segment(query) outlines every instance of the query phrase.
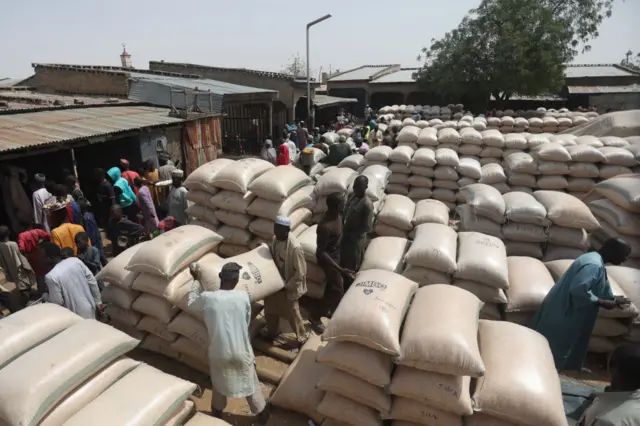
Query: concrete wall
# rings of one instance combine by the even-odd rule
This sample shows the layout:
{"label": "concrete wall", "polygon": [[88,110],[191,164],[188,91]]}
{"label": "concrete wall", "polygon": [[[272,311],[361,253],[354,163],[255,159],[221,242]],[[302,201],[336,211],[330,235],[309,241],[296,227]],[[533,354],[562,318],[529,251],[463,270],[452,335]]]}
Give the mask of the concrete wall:
{"label": "concrete wall", "polygon": [[123,97],[127,96],[127,75],[118,73],[89,70],[80,70],[67,68],[38,66],[35,69],[35,74],[30,84],[32,86],[43,92],[52,92],[76,94],[101,95]]}
{"label": "concrete wall", "polygon": [[610,108],[615,111],[636,109],[640,109],[640,93],[621,93],[619,94],[602,94],[589,96],[589,105],[597,107],[598,112],[603,113],[607,111]]}

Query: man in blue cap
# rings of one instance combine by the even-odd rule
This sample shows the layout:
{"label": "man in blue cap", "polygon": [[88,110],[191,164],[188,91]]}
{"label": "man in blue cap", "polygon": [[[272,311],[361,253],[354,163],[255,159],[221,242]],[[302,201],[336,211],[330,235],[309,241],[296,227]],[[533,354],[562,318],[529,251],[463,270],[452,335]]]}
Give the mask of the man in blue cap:
{"label": "man in blue cap", "polygon": [[296,334],[297,341],[301,344],[308,338],[300,311],[299,300],[307,291],[306,282],[307,267],[302,248],[296,237],[291,234],[291,220],[285,216],[278,216],[275,221],[274,228],[274,237],[270,245],[271,254],[285,283],[285,288],[279,292],[265,299],[265,313],[267,324],[267,339],[272,341],[280,334],[279,323],[280,317],[286,318]]}

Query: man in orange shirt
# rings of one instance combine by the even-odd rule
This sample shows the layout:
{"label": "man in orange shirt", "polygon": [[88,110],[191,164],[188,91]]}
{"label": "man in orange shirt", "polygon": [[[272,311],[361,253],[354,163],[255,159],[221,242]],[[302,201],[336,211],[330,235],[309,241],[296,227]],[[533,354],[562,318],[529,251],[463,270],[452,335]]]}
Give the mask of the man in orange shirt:
{"label": "man in orange shirt", "polygon": [[66,205],[56,205],[56,209],[51,211],[50,221],[52,229],[51,234],[51,241],[61,248],[71,248],[75,256],[77,253],[77,247],[75,241],[75,236],[81,232],[86,232],[83,226],[70,223],[68,219]]}

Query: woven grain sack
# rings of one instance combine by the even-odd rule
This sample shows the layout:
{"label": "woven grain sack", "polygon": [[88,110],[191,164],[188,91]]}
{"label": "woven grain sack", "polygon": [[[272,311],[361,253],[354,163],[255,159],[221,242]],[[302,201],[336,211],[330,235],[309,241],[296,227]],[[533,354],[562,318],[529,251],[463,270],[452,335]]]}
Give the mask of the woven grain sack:
{"label": "woven grain sack", "polygon": [[370,426],[382,426],[382,420],[377,412],[373,409],[332,392],[327,392],[317,408],[319,413],[326,418],[336,420],[349,425]]}
{"label": "woven grain sack", "polygon": [[428,199],[432,197],[432,191],[430,188],[418,187],[411,187],[406,195],[410,198],[415,202],[419,202],[419,201]]}
{"label": "woven grain sack", "polygon": [[606,147],[616,147],[625,148],[629,146],[630,142],[620,137],[612,136],[602,136],[601,138],[600,136],[600,140],[604,145]]}
{"label": "woven grain sack", "polygon": [[438,145],[437,130],[432,127],[428,127],[420,130],[418,137],[415,142],[420,146],[434,146],[434,147]]}
{"label": "woven grain sack", "polygon": [[317,363],[340,370],[374,385],[382,388],[388,386],[391,381],[392,360],[391,356],[355,343],[347,342],[332,341],[327,344],[325,348],[319,351],[316,358]]}
{"label": "woven grain sack", "polygon": [[324,396],[324,392],[316,388],[316,383],[330,371],[330,367],[315,362],[316,357],[324,345],[320,337],[312,333],[307,341],[300,350],[298,355],[283,375],[277,388],[270,398],[270,402],[275,406],[307,415],[318,424],[324,419],[316,410]]}
{"label": "woven grain sack", "polygon": [[544,227],[537,225],[512,222],[502,226],[502,235],[505,239],[513,241],[518,241],[536,243],[544,243],[547,239]]}
{"label": "woven grain sack", "polygon": [[189,223],[189,224],[206,228],[215,232],[218,228],[219,227],[219,223],[216,217],[216,224],[211,223],[200,219],[192,219]]}
{"label": "woven grain sack", "polygon": [[4,318],[0,322],[0,365],[0,369],[19,356],[64,330],[76,323],[82,321],[81,317],[62,307],[51,303],[45,303],[28,307]]}
{"label": "woven grain sack", "polygon": [[573,260],[577,258],[581,255],[585,253],[585,250],[567,246],[550,244],[546,247],[543,259],[544,262],[549,262],[559,260],[568,259]]}
{"label": "woven grain sack", "polygon": [[567,147],[567,150],[571,157],[571,161],[578,162],[598,163],[603,162],[605,158],[603,154],[596,148],[591,146],[585,145],[576,145]]}
{"label": "woven grain sack", "polygon": [[388,161],[391,154],[393,150],[390,146],[382,145],[383,146],[378,146],[371,149],[365,154],[365,159],[369,161],[378,162],[384,162]]}
{"label": "woven grain sack", "polygon": [[111,386],[135,368],[140,365],[140,362],[127,358],[121,358],[113,362],[97,373],[88,379],[58,404],[53,409],[39,424],[41,426],[57,426],[63,424],[77,412],[79,411],[96,398]]}
{"label": "woven grain sack", "polygon": [[602,196],[608,199],[617,205],[628,211],[635,213],[640,213],[640,175],[633,175],[631,176],[622,176],[602,182],[596,185],[595,191]]}
{"label": "woven grain sack", "polygon": [[573,163],[569,165],[569,175],[574,177],[585,178],[592,178],[590,179],[598,178],[600,173],[597,165],[589,163],[581,163]]}
{"label": "woven grain sack", "polygon": [[215,215],[222,224],[237,228],[244,229],[248,227],[253,218],[247,214],[234,212],[226,210],[219,210],[221,209],[215,211]]}
{"label": "woven grain sack", "polygon": [[148,351],[160,354],[175,360],[179,360],[181,355],[175,350],[171,346],[172,343],[153,334],[148,334],[142,342],[141,342],[139,347]]}
{"label": "woven grain sack", "polygon": [[250,184],[261,175],[274,167],[274,165],[264,160],[256,158],[244,158],[225,167],[216,174],[211,180],[211,184],[215,187],[241,193],[246,193]]}
{"label": "woven grain sack", "polygon": [[553,143],[549,142],[551,143],[541,145],[536,147],[534,151],[538,159],[545,161],[567,162],[573,160],[570,154],[564,146],[558,143]]}
{"label": "woven grain sack", "polygon": [[354,282],[346,293],[323,334],[323,340],[351,341],[397,357],[400,353],[399,333],[401,324],[412,297],[417,288],[418,284],[392,272],[381,270],[368,270],[358,274]]}
{"label": "woven grain sack", "polygon": [[632,153],[628,150],[624,148],[607,146],[598,149],[603,154],[604,158],[603,163],[627,167],[632,167],[637,165],[636,159]]}
{"label": "woven grain sack", "polygon": [[171,277],[194,261],[213,249],[222,241],[222,237],[216,233],[208,229],[192,225],[185,225],[166,232],[141,246],[145,249],[136,252],[128,263],[127,270],[134,272],[155,274],[167,278]]}
{"label": "woven grain sack", "polygon": [[190,191],[203,191],[214,195],[218,189],[211,183],[218,173],[229,165],[236,161],[229,159],[220,158],[207,163],[199,167],[190,174],[184,182],[184,186]]}
{"label": "woven grain sack", "polygon": [[[397,397],[393,400],[391,412],[389,418],[394,419],[394,424],[399,420],[410,422],[411,425],[419,425],[428,426],[432,425],[445,426],[463,426],[462,416],[445,411],[441,408],[437,408],[416,402],[411,399],[401,397]],[[433,423],[435,418],[438,423]]]}
{"label": "woven grain sack", "polygon": [[133,310],[138,312],[155,318],[166,325],[179,313],[179,309],[172,305],[171,303],[164,299],[147,293],[142,293],[135,301],[132,306]]}
{"label": "woven grain sack", "polygon": [[417,140],[421,129],[414,124],[416,123],[408,123],[404,125],[404,126],[398,134],[396,140],[402,143],[415,143]]}
{"label": "woven grain sack", "polygon": [[484,217],[499,223],[504,223],[505,219],[504,217],[506,206],[502,195],[497,189],[485,184],[474,184],[460,189],[460,193],[469,205],[473,208],[474,214]]}
{"label": "woven grain sack", "polygon": [[327,132],[322,135],[326,143],[330,145],[334,144],[338,142],[339,138],[338,134],[335,132]]}
{"label": "woven grain sack", "polygon": [[589,135],[578,136],[574,141],[575,141],[577,145],[584,145],[591,146],[596,148],[600,148],[604,146],[604,144],[600,141],[598,137],[593,136]]}
{"label": "woven grain sack", "polygon": [[516,133],[510,133],[504,135],[505,144],[505,148],[510,149],[524,150],[528,147],[526,138],[524,135]]}
{"label": "woven grain sack", "polygon": [[200,412],[196,412],[195,415],[187,422],[183,424],[186,426],[231,426],[230,424],[224,421],[204,414]]}
{"label": "woven grain sack", "polygon": [[545,338],[536,332],[525,327],[505,322],[481,320],[479,330],[480,351],[486,366],[486,374],[479,381],[473,396],[474,405],[477,410],[504,420],[529,426],[566,426],[567,422],[562,401],[561,387],[549,346]]}
{"label": "woven grain sack", "polygon": [[172,341],[171,347],[182,355],[186,355],[190,358],[198,360],[201,364],[205,365],[209,365],[207,354],[208,349],[205,347],[203,347],[187,338],[180,335],[173,343]]}
{"label": "woven grain sack", "polygon": [[541,134],[530,134],[527,138],[527,145],[529,149],[533,149],[539,147],[540,145],[544,145],[550,143],[549,137],[547,135]]}
{"label": "woven grain sack", "polygon": [[430,168],[436,165],[436,159],[434,150],[430,148],[420,148],[415,151],[411,161],[412,166],[426,167]]}
{"label": "woven grain sack", "polygon": [[472,127],[475,129],[479,131],[483,131],[487,128],[487,124],[485,119],[483,117],[482,119],[479,117],[475,117],[472,122]]}
{"label": "woven grain sack", "polygon": [[[187,192],[186,199],[190,202],[199,205],[203,206],[210,207],[210,200],[213,194],[214,193],[208,192],[195,190],[191,190]],[[220,191],[216,188],[212,188],[215,192]]]}
{"label": "woven grain sack", "polygon": [[535,191],[533,196],[547,209],[547,217],[555,225],[577,228],[582,228],[591,231],[598,229],[599,223],[584,203],[575,197],[564,193],[553,191]]}
{"label": "woven grain sack", "polygon": [[[614,280],[617,285],[626,295],[636,307],[640,306],[640,270],[635,268],[623,266],[606,266],[608,276]],[[636,324],[640,323],[640,318],[634,316],[633,323]]]}
{"label": "woven grain sack", "polygon": [[426,223],[417,226],[415,229],[416,233],[413,243],[407,252],[405,260],[408,264],[422,267],[451,274],[456,271],[456,262],[457,236],[455,231],[446,225],[434,223]]}
{"label": "woven grain sack", "polygon": [[408,174],[400,173],[392,173],[390,177],[389,182],[391,184],[408,186],[408,180],[409,176]]}
{"label": "woven grain sack", "polygon": [[596,183],[593,179],[585,178],[571,177],[567,179],[567,190],[570,192],[582,192],[586,193],[591,191],[595,187]]}
{"label": "woven grain sack", "polygon": [[447,180],[451,181],[455,183],[459,180],[459,176],[457,172],[455,167],[451,166],[440,166],[440,165],[434,168],[434,177],[439,180]]}
{"label": "woven grain sack", "polygon": [[443,128],[438,131],[437,136],[439,144],[446,143],[455,144],[459,144],[461,140],[461,136],[455,128]]}
{"label": "woven grain sack", "polygon": [[396,163],[392,162],[388,167],[391,172],[393,173],[397,173],[410,174],[411,172],[410,168],[408,164]]}
{"label": "woven grain sack", "polygon": [[425,223],[438,223],[444,225],[448,225],[449,217],[449,209],[442,202],[435,200],[420,200],[415,205],[415,209],[414,216],[411,223],[415,226]]}
{"label": "woven grain sack", "polygon": [[250,183],[248,189],[258,197],[274,201],[284,201],[290,195],[298,189],[311,183],[311,179],[302,170],[292,166],[278,166],[265,172]]}
{"label": "woven grain sack", "polygon": [[362,263],[359,271],[365,271],[371,269],[379,269],[399,273],[402,271],[404,264],[404,256],[409,244],[408,240],[404,238],[392,237],[378,237],[371,240],[364,254]]}
{"label": "woven grain sack", "polygon": [[589,245],[588,233],[584,229],[578,228],[572,228],[556,226],[555,225],[548,228],[548,240],[550,244],[572,247],[583,250],[583,251],[587,249]]}
{"label": "woven grain sack", "polygon": [[332,193],[346,193],[351,183],[357,175],[355,171],[348,168],[335,168],[321,176],[316,183],[316,193],[322,196],[327,196]]}
{"label": "woven grain sack", "polygon": [[414,175],[422,176],[430,178],[434,177],[434,168],[432,167],[418,166],[411,165],[410,168],[411,173]]}
{"label": "woven grain sack", "polygon": [[222,210],[244,214],[252,202],[256,199],[256,195],[250,192],[241,193],[228,190],[224,190],[213,196],[210,201],[211,205]]}
{"label": "woven grain sack", "polygon": [[92,424],[97,426],[123,424],[162,424],[171,418],[177,410],[197,388],[195,384],[165,373],[148,365],[142,364],[136,368],[79,411],[65,423],[65,425],[76,426]]}
{"label": "woven grain sack", "polygon": [[208,340],[208,333],[205,325],[203,321],[186,312],[182,312],[172,320],[167,327],[168,331],[185,337],[194,342],[203,348],[207,348],[209,345]]}
{"label": "woven grain sack", "polygon": [[232,244],[230,243],[223,243],[218,246],[217,253],[223,258],[228,258],[239,255],[243,254],[251,250],[250,246]]}
{"label": "woven grain sack", "polygon": [[514,186],[523,186],[529,188],[537,188],[537,183],[536,176],[531,174],[519,173],[513,172],[507,169],[507,181],[509,185]]}
{"label": "woven grain sack", "polygon": [[478,145],[462,144],[457,151],[460,156],[479,156],[482,152],[482,147]]}
{"label": "woven grain sack", "polygon": [[483,141],[481,133],[472,127],[468,127],[460,130],[459,132],[461,141],[463,144],[478,145],[482,145]]}
{"label": "woven grain sack", "polygon": [[501,240],[495,237],[473,232],[463,232],[458,234],[458,242],[459,250],[457,262],[457,267],[456,278],[471,280],[487,285],[499,288],[506,289],[509,287],[508,276],[508,269],[506,251],[504,244]]}
{"label": "woven grain sack", "polygon": [[119,306],[124,309],[131,309],[131,305],[138,296],[140,292],[122,288],[112,284],[107,284],[102,292],[101,297],[104,302],[113,303]]}
{"label": "woven grain sack", "polygon": [[480,179],[482,176],[482,171],[483,169],[478,161],[473,159],[465,158],[461,159],[457,167],[457,171],[461,176],[468,177],[474,179]]}
{"label": "woven grain sack", "polygon": [[498,159],[504,156],[504,152],[502,148],[492,147],[484,147],[479,155],[484,161],[488,161],[488,163],[499,162],[493,160],[494,158]]}
{"label": "woven grain sack", "polygon": [[76,323],[13,361],[0,370],[0,415],[0,420],[11,425],[36,425],[59,402],[92,375],[117,358],[135,347],[139,342],[112,327],[93,320],[84,320]]}
{"label": "woven grain sack", "polygon": [[569,163],[550,161],[539,161],[538,166],[538,170],[539,174],[556,176],[559,175],[566,175],[570,174]]}
{"label": "woven grain sack", "polygon": [[169,331],[166,324],[153,317],[149,316],[144,316],[138,323],[136,326],[137,330],[145,331],[163,339],[169,342],[175,341],[178,337],[178,335]]}
{"label": "woven grain sack", "polygon": [[540,260],[529,257],[508,257],[509,281],[507,312],[530,311],[534,312],[538,310],[547,294],[556,283],[545,265]]}
{"label": "woven grain sack", "polygon": [[507,178],[502,167],[498,164],[487,164],[481,167],[481,175],[479,183],[486,184],[490,185],[499,183],[506,182]]}
{"label": "woven grain sack", "polygon": [[126,325],[134,328],[143,316],[137,312],[132,310],[124,309],[114,304],[108,304],[105,309],[105,313],[111,318],[112,322],[117,322],[117,323]]}
{"label": "woven grain sack", "polygon": [[[181,271],[169,280],[156,275],[143,273],[138,275],[133,284],[132,288],[138,292],[145,292],[160,297],[169,298],[184,285],[192,280],[188,268]],[[202,258],[209,256],[213,258],[219,257],[213,253],[209,253]],[[131,307],[121,306],[126,309],[130,309]],[[103,293],[103,301],[105,301],[104,291]]]}
{"label": "woven grain sack", "polygon": [[604,337],[616,337],[628,334],[629,330],[629,326],[624,322],[620,320],[607,318],[597,318],[596,322],[593,329],[592,334],[593,336]]}
{"label": "woven grain sack", "polygon": [[408,265],[402,274],[405,277],[417,283],[421,287],[434,284],[446,284],[450,283],[451,279],[450,275],[442,272],[431,269],[419,267],[419,266]]}
{"label": "woven grain sack", "polygon": [[200,205],[195,204],[188,207],[185,212],[189,217],[202,220],[208,222],[213,225],[218,225],[219,223],[218,219],[214,216],[214,209]]}
{"label": "woven grain sack", "polygon": [[398,163],[407,164],[411,161],[414,151],[411,147],[407,146],[397,146],[392,152],[389,156],[390,161]]}
{"label": "woven grain sack", "polygon": [[474,295],[483,302],[487,304],[503,304],[507,303],[507,298],[504,290],[500,289],[476,282],[467,280],[455,279],[452,284],[456,287],[463,289]]}
{"label": "woven grain sack", "polygon": [[519,422],[518,424],[493,417],[480,412],[475,412],[474,415],[465,419],[465,426],[519,426],[520,424]]}
{"label": "woven grain sack", "polygon": [[380,222],[404,231],[410,231],[413,227],[412,221],[415,211],[415,203],[409,198],[403,195],[391,194],[386,197],[382,209],[378,215],[378,221]]}
{"label": "woven grain sack", "polygon": [[353,170],[356,170],[364,164],[365,159],[362,154],[352,154],[341,161],[338,165],[339,168],[349,168]]}
{"label": "woven grain sack", "polygon": [[630,168],[618,165],[600,165],[598,174],[600,179],[604,180],[609,179],[623,175],[628,175],[634,173]]}
{"label": "woven grain sack", "polygon": [[469,392],[470,380],[469,376],[454,376],[414,369],[400,365],[395,372],[389,390],[391,394],[417,402],[436,406],[445,411],[462,415],[472,415],[473,411]]}
{"label": "woven grain sack", "polygon": [[195,405],[193,401],[189,400],[185,400],[177,409],[175,409],[169,419],[165,422],[163,426],[179,426],[184,424],[185,419],[193,414]]}
{"label": "woven grain sack", "polygon": [[385,416],[390,411],[391,405],[391,398],[385,393],[384,389],[373,385],[366,381],[353,376],[338,369],[332,369],[319,380],[317,384],[318,389],[330,393],[334,393],[380,412]]}
{"label": "woven grain sack", "polygon": [[506,166],[509,170],[520,173],[538,174],[538,163],[530,154],[522,152],[524,153],[514,153],[505,158],[506,162]]}
{"label": "woven grain sack", "polygon": [[568,187],[568,183],[567,179],[563,176],[540,176],[537,180],[537,186],[542,190],[556,190],[556,191],[565,189]]}
{"label": "woven grain sack", "polygon": [[493,129],[489,129],[481,132],[484,144],[485,145],[499,148],[503,148],[505,145],[505,140],[503,135],[497,130]]}
{"label": "woven grain sack", "polygon": [[[484,367],[477,344],[477,322],[482,303],[477,297],[467,291],[445,284],[436,284],[421,288],[417,291],[404,324],[401,343],[401,355],[395,362],[401,365],[428,371],[459,376],[481,377],[484,373]],[[449,300],[453,303],[443,304],[441,300]]]}
{"label": "woven grain sack", "polygon": [[456,152],[449,148],[438,148],[435,152],[435,157],[436,161],[439,166],[444,166],[457,167],[459,163],[459,158]]}
{"label": "woven grain sack", "polygon": [[298,236],[298,240],[305,254],[305,261],[313,263],[317,263],[316,256],[315,256],[317,244],[317,225],[313,225],[304,231]]}
{"label": "woven grain sack", "polygon": [[96,275],[96,279],[104,281],[106,283],[114,284],[126,289],[130,289],[138,274],[137,272],[130,271],[126,269],[131,260],[143,247],[146,251],[148,247],[146,242],[135,245],[127,249],[114,258]]}
{"label": "woven grain sack", "polygon": [[[376,221],[374,225],[374,232],[377,236],[382,237],[382,236],[387,237],[408,238],[408,232],[394,227],[393,226]],[[400,194],[389,194],[392,195],[402,195]]]}
{"label": "woven grain sack", "polygon": [[409,190],[408,186],[403,184],[393,183],[389,183],[385,189],[386,194],[393,194],[405,196],[408,196]]}
{"label": "woven grain sack", "polygon": [[502,238],[502,228],[500,223],[491,220],[487,218],[475,215],[471,206],[467,204],[463,204],[458,206],[455,211],[457,216],[459,219],[458,228],[458,232],[478,232],[480,233],[494,236],[498,238]]}

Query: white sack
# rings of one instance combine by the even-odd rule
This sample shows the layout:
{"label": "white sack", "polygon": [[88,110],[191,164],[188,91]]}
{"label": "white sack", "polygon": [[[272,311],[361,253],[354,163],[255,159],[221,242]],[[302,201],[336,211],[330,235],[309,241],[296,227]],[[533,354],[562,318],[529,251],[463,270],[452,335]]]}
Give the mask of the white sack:
{"label": "white sack", "polygon": [[251,182],[270,169],[274,168],[274,165],[264,160],[256,158],[244,158],[226,166],[221,170],[210,180],[212,185],[218,188],[225,189],[241,193],[246,193]]}

